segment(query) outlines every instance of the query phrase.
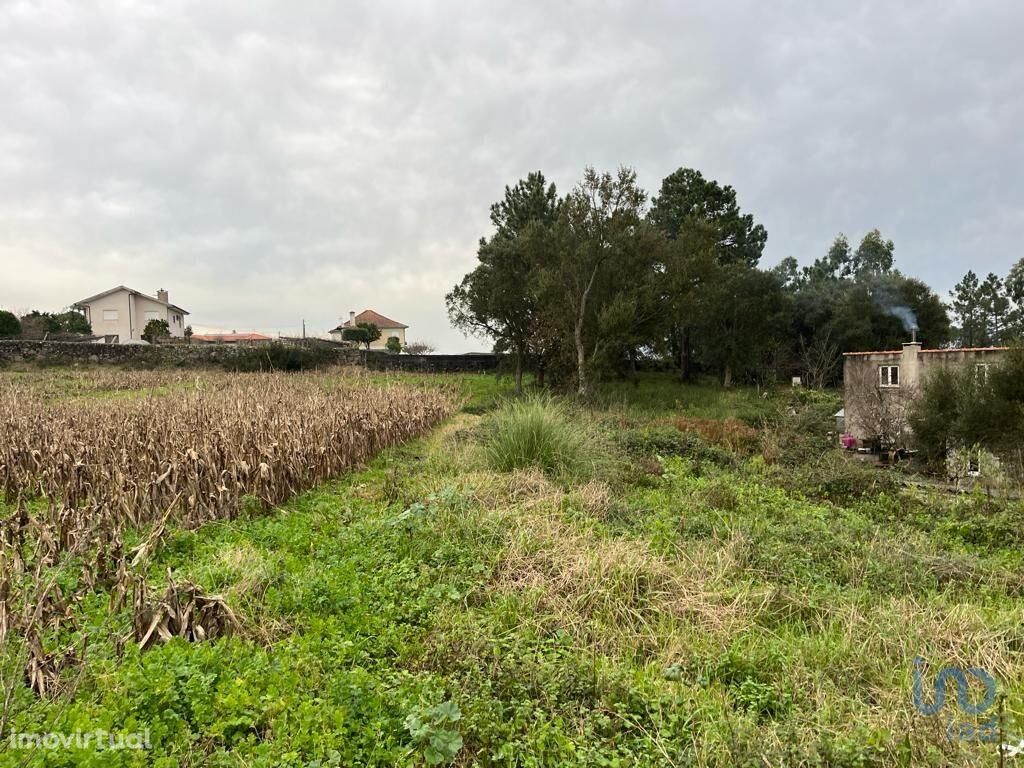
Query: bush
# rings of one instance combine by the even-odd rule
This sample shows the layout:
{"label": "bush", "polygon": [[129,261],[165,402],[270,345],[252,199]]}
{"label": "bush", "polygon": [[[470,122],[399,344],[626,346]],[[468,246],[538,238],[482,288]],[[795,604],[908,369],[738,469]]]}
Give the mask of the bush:
{"label": "bush", "polygon": [[402,349],[401,343],[398,337],[392,336],[387,339],[385,347],[388,352],[396,354],[400,353]]}
{"label": "bush", "polygon": [[4,310],[0,310],[0,337],[15,337],[21,334],[21,324],[17,317],[12,313]]}
{"label": "bush", "polygon": [[326,367],[337,361],[331,349],[289,346],[279,342],[275,342],[253,348],[223,361],[222,365],[227,370],[235,372],[284,371],[292,372]]}
{"label": "bush", "polygon": [[359,344],[369,344],[369,335],[366,329],[361,327],[350,327],[342,330],[342,340],[352,342]]}
{"label": "bush", "polygon": [[674,427],[654,427],[645,429],[629,430],[619,433],[618,440],[623,449],[632,455],[640,457],[655,455],[666,457],[673,456],[688,458],[696,463],[707,462],[720,467],[730,467],[736,463],[735,456],[727,450],[707,443],[697,432],[681,432]]}
{"label": "bush", "polygon": [[957,370],[939,369],[925,381],[921,395],[912,406],[910,424],[914,431],[915,443],[925,457],[935,464],[945,461],[949,450],[980,447],[995,454],[1005,461],[1010,472],[1022,472],[1020,437],[1024,432],[1024,348],[1019,346],[1010,350],[1004,361],[987,369],[987,377],[980,377],[971,364]]}
{"label": "bush", "polygon": [[152,344],[156,343],[160,338],[166,338],[170,336],[169,325],[166,320],[153,319],[147,322],[142,334],[142,338]]}
{"label": "bush", "polygon": [[599,437],[581,426],[578,419],[572,419],[564,406],[550,398],[531,398],[507,403],[491,415],[484,423],[483,443],[488,465],[495,470],[507,472],[518,469],[536,468],[551,476],[560,476],[578,479],[593,476],[598,466],[610,457],[601,450]]}
{"label": "bush", "polygon": [[900,477],[893,472],[866,465],[854,459],[846,457],[837,449],[833,448],[819,457],[815,462],[788,469],[777,468],[778,481],[782,487],[802,493],[809,497],[841,504],[854,500],[873,497],[883,493],[893,494],[900,488]]}

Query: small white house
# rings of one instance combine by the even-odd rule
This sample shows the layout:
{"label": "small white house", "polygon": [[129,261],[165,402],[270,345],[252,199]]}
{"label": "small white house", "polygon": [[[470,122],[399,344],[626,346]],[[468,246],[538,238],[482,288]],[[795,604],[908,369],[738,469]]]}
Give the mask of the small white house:
{"label": "small white house", "polygon": [[151,320],[166,320],[171,337],[184,337],[186,310],[169,302],[168,291],[159,289],[154,297],[121,285],[74,303],[72,307],[81,311],[89,322],[95,335],[104,336],[116,336],[119,343],[135,343],[141,341],[146,324]]}
{"label": "small white house", "polygon": [[355,327],[362,323],[369,323],[375,325],[381,332],[380,338],[370,344],[370,349],[385,349],[388,337],[397,337],[403,349],[406,343],[406,330],[408,326],[393,320],[374,311],[367,309],[360,313],[350,312],[349,319],[329,332],[333,340],[341,341],[343,332],[347,328]]}

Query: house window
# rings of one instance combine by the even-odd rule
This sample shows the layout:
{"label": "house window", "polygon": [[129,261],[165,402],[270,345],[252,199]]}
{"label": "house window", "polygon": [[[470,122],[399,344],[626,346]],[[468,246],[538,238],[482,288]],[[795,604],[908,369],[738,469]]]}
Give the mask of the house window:
{"label": "house window", "polygon": [[879,382],[881,387],[899,387],[899,366],[895,365],[889,366],[879,366]]}
{"label": "house window", "polygon": [[181,316],[176,314],[173,316],[174,324],[179,325],[180,325],[181,321]]}
{"label": "house window", "polygon": [[103,309],[103,321],[117,321],[119,318],[119,311],[116,309]]}
{"label": "house window", "polygon": [[160,320],[160,313],[157,311],[145,311],[144,315],[147,322],[153,320]]}
{"label": "house window", "polygon": [[989,365],[985,363],[980,363],[975,365],[975,378],[978,383],[987,383],[989,370]]}

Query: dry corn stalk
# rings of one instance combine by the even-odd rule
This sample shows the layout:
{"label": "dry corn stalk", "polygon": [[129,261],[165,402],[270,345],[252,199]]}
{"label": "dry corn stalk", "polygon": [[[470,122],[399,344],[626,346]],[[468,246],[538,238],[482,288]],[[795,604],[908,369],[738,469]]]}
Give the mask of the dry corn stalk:
{"label": "dry corn stalk", "polygon": [[190,583],[176,584],[168,572],[168,586],[161,598],[150,600],[145,583],[140,580],[136,586],[133,622],[133,632],[135,639],[143,649],[168,641],[175,637],[181,637],[192,642],[227,636],[240,628],[239,622],[222,597],[215,595],[205,595],[197,585]]}
{"label": "dry corn stalk", "polygon": [[[46,629],[74,627],[74,606],[90,592],[109,588],[111,611],[120,610],[134,582],[136,637],[145,647],[178,634],[192,640],[219,636],[235,629],[238,621],[219,597],[203,595],[193,584],[174,585],[155,603],[140,591],[139,578],[171,525],[187,528],[237,516],[247,496],[268,509],[365,461],[384,448],[405,441],[435,425],[453,410],[457,399],[449,392],[406,385],[374,386],[363,378],[314,375],[92,371],[10,379],[0,382],[0,490],[10,509],[0,513],[0,639],[10,631],[37,643],[26,674],[37,693],[52,690],[58,657],[45,654],[37,638]],[[54,573],[79,569],[77,585],[66,596],[57,588]],[[151,527],[140,545],[127,553],[123,544],[126,530]],[[120,398],[66,397],[113,391],[142,395]]]}

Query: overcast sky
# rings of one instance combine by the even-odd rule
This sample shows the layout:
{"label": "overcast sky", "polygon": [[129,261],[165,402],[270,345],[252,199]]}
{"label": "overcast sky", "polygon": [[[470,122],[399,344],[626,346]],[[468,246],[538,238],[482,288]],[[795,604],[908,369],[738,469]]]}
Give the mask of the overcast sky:
{"label": "overcast sky", "polygon": [[539,168],[565,192],[588,164],[604,170],[632,164],[650,194],[673,169],[687,165],[737,189],[741,206],[768,228],[764,267],[792,255],[804,264],[823,254],[839,230],[856,239],[875,226],[896,243],[896,266],[929,282],[944,296],[967,268],[1003,275],[1024,253],[1024,58],[1019,54],[1024,6],[1018,2],[807,2],[453,3],[227,2],[0,0],[0,307],[57,309],[120,283],[150,293],[163,286],[196,327],[296,332],[304,317],[311,332],[325,332],[349,311],[370,308],[410,325],[409,338],[432,340],[443,352],[486,348],[449,327],[442,296],[474,265],[477,239],[489,232],[488,209],[507,185]]}

